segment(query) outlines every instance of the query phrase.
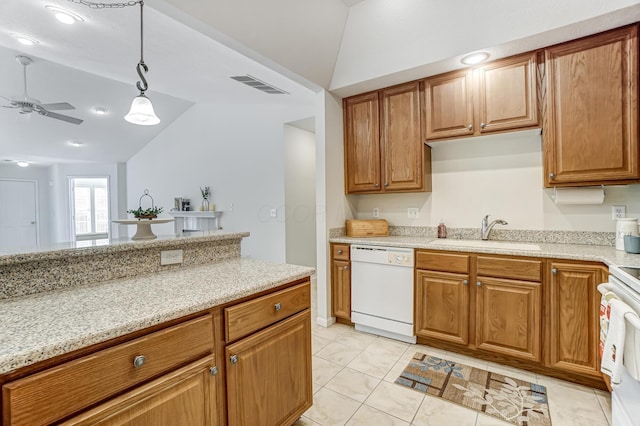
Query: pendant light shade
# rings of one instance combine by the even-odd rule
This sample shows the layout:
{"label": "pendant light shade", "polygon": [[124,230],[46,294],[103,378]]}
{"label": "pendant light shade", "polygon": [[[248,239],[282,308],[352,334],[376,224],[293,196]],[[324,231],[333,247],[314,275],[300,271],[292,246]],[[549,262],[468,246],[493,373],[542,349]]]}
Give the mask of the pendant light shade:
{"label": "pendant light shade", "polygon": [[156,115],[154,111],[153,106],[148,98],[143,94],[141,94],[133,99],[129,113],[124,116],[125,120],[133,124],[142,125],[153,125],[157,124],[161,121]]}
{"label": "pendant light shade", "polygon": [[144,63],[143,54],[143,11],[144,1],[139,0],[140,8],[140,60],[136,68],[138,74],[141,80],[135,84],[139,91],[139,95],[133,99],[129,113],[124,117],[127,122],[138,125],[155,125],[161,121],[155,114],[151,101],[146,97],[145,93],[148,89],[148,85],[144,75],[148,70],[148,66]]}

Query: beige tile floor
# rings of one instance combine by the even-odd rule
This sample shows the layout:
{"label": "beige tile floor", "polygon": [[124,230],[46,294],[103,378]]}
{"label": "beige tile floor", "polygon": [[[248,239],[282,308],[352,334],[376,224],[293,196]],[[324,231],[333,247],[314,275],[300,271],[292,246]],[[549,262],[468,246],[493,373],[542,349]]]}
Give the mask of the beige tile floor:
{"label": "beige tile floor", "polygon": [[[500,426],[509,424],[493,417],[485,415],[438,398],[432,397],[400,386],[393,383],[413,356],[418,351],[531,381],[547,387],[549,407],[553,426],[611,426],[611,396],[606,392],[522,370],[509,367],[422,345],[413,345],[357,331],[352,327],[338,324],[325,328],[312,323],[313,381],[314,405],[296,422],[295,426],[318,425],[326,426],[351,425],[383,426],[387,425],[456,426]],[[312,279],[312,318],[315,318],[317,294],[315,275]]]}
{"label": "beige tile floor", "polygon": [[417,350],[418,351],[528,380],[546,386],[548,390],[550,413],[553,426],[609,426],[611,421],[611,410],[609,393],[548,377],[421,345],[412,345],[356,331],[353,327],[337,324],[327,328],[315,325],[312,329],[314,404],[295,425],[313,425],[365,425],[372,426],[395,425],[417,425],[494,426],[510,424],[469,409],[400,386],[393,383]]}

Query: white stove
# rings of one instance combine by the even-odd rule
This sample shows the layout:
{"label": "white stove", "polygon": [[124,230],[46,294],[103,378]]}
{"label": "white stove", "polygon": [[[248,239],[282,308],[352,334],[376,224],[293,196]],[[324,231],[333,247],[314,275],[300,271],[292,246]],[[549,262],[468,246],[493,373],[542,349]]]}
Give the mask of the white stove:
{"label": "white stove", "polygon": [[[638,401],[640,397],[640,343],[640,330],[637,328],[638,324],[631,324],[627,321],[623,363],[624,367],[620,384],[613,389],[612,396],[612,426],[640,426],[640,405]],[[609,270],[610,274],[608,283],[603,286],[608,290],[612,291],[622,300],[640,315],[640,267],[610,266]]]}

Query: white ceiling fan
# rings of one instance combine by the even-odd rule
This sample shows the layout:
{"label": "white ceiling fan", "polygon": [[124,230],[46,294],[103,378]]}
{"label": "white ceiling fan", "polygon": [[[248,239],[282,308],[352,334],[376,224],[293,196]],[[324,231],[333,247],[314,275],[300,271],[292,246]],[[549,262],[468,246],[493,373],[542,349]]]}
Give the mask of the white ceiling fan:
{"label": "white ceiling fan", "polygon": [[27,91],[27,84],[26,69],[33,61],[30,57],[20,55],[15,58],[23,67],[24,85],[24,92],[23,96],[9,98],[2,96],[1,97],[9,101],[10,105],[4,105],[5,108],[13,108],[18,109],[20,114],[28,114],[35,112],[44,116],[60,120],[77,125],[81,124],[84,120],[53,112],[51,110],[71,110],[76,108],[72,105],[66,102],[43,104],[37,99],[28,96]]}

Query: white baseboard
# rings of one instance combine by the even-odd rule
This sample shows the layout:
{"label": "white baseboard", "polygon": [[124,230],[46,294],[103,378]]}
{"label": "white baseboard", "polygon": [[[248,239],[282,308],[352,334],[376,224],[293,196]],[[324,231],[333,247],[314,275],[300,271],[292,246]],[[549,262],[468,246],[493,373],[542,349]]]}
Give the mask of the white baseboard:
{"label": "white baseboard", "polygon": [[336,318],[334,317],[325,318],[323,317],[317,317],[316,319],[316,323],[321,326],[327,328],[334,324],[336,322]]}

